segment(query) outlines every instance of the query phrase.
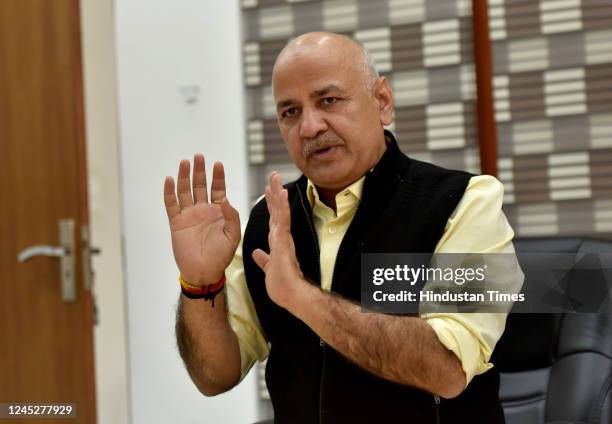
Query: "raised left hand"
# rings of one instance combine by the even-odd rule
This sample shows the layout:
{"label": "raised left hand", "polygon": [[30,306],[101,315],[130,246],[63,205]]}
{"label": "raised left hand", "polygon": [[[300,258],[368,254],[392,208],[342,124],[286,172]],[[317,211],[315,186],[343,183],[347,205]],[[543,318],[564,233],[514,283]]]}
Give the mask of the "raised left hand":
{"label": "raised left hand", "polygon": [[265,282],[268,295],[279,306],[289,309],[291,303],[304,284],[307,284],[302,273],[296,256],[294,243],[291,233],[291,221],[287,190],[283,188],[281,176],[274,171],[269,178],[269,185],[266,189],[265,196],[270,217],[268,239],[270,250],[269,254],[260,249],[256,249],[252,255],[253,259],[266,275]]}

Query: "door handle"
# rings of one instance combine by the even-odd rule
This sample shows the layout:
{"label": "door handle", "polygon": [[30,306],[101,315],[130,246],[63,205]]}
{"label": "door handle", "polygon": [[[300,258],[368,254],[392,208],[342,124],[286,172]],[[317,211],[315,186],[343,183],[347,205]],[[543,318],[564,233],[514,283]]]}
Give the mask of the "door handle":
{"label": "door handle", "polygon": [[91,256],[101,254],[101,249],[97,247],[93,247],[90,245],[89,234],[89,228],[87,223],[82,224],[81,231],[82,260],[83,282],[83,287],[86,289],[91,289],[94,274],[91,265]]}
{"label": "door handle", "polygon": [[58,257],[60,260],[60,269],[62,289],[62,300],[65,302],[74,302],[76,298],[75,276],[74,265],[74,219],[60,219],[58,224],[59,230],[60,246],[36,245],[23,249],[17,256],[18,261],[23,263],[36,256]]}
{"label": "door handle", "polygon": [[61,257],[69,253],[61,246],[35,245],[22,250],[18,255],[18,261],[22,263],[36,256]]}

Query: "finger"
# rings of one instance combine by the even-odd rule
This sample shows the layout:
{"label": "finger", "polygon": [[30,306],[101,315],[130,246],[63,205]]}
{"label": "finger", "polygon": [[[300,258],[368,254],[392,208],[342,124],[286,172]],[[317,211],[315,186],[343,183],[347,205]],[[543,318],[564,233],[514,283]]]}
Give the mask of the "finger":
{"label": "finger", "polygon": [[206,182],[205,160],[203,154],[199,153],[194,156],[194,162],[193,175],[192,179],[194,199],[195,203],[208,203],[207,187]]}
{"label": "finger", "polygon": [[279,198],[278,217],[279,225],[284,232],[290,233],[291,220],[290,209],[288,199],[288,192],[286,189],[282,189],[278,196]]}
{"label": "finger", "polygon": [[181,208],[182,209],[193,205],[193,201],[189,176],[190,172],[190,162],[187,160],[181,160],[179,167],[178,180],[177,185],[178,197],[178,201]]}
{"label": "finger", "polygon": [[278,195],[283,188],[282,181],[282,176],[277,172],[273,172],[272,176],[271,177],[271,185],[273,189],[273,191]]}
{"label": "finger", "polygon": [[181,209],[177,201],[175,190],[174,180],[171,176],[166,176],[164,183],[164,202],[169,220],[180,214]]}
{"label": "finger", "polygon": [[274,209],[273,211],[272,198],[272,196],[270,186],[268,185],[265,190],[264,195],[266,201],[266,205],[268,210],[270,222],[269,223],[271,228],[272,225]]}
{"label": "finger", "polygon": [[276,200],[277,191],[278,193],[276,182],[275,184],[277,174],[275,170],[270,174],[269,179],[269,184],[270,192],[272,196],[271,199],[274,207],[276,207],[276,203],[277,199]]}
{"label": "finger", "polygon": [[279,202],[278,195],[279,191],[278,178],[281,176],[274,170],[269,177],[269,187],[268,185],[270,196],[270,207],[272,210],[271,214],[271,218],[276,221],[278,213]]}
{"label": "finger", "polygon": [[269,255],[262,250],[261,249],[257,249],[252,252],[252,257],[255,262],[259,267],[261,270],[265,272],[265,268],[267,264],[269,261]]}
{"label": "finger", "polygon": [[271,185],[272,191],[274,194],[274,205],[277,212],[277,219],[280,219],[280,214],[283,209],[283,199],[281,195],[284,189],[282,183],[282,179],[281,175],[275,172],[272,178]]}
{"label": "finger", "polygon": [[290,219],[289,217],[288,196],[287,190],[283,188],[281,175],[276,172],[273,172],[270,177],[270,190],[272,194],[272,204],[275,215],[274,220],[276,224],[284,229],[288,230],[287,225]]}
{"label": "finger", "polygon": [[211,202],[218,203],[224,198],[226,197],[226,188],[224,170],[223,164],[220,162],[215,162],[213,169],[213,179],[211,187]]}
{"label": "finger", "polygon": [[241,235],[240,228],[240,223],[239,214],[237,210],[231,206],[227,198],[224,198],[221,202],[221,208],[224,218],[225,222],[224,227],[224,232],[229,239],[235,242],[240,240]]}
{"label": "finger", "polygon": [[272,191],[272,189],[269,185],[266,189],[266,199],[269,215],[269,227],[270,231],[274,231],[278,225],[278,218],[277,203],[275,196]]}
{"label": "finger", "polygon": [[288,204],[288,193],[284,188],[278,196],[277,206],[275,208],[275,214],[273,223],[271,223],[271,229],[268,240],[271,251],[275,251],[277,249],[283,253],[288,253],[292,242],[292,238],[290,226],[290,212]]}

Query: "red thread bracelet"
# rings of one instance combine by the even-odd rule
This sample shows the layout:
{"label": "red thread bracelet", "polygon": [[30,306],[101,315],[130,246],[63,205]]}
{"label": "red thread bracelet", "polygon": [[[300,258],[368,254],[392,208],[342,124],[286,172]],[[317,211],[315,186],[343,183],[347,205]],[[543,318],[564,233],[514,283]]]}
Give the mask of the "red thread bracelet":
{"label": "red thread bracelet", "polygon": [[182,275],[179,275],[179,282],[181,286],[182,293],[187,297],[193,299],[197,299],[212,300],[212,305],[214,308],[214,300],[217,295],[222,291],[225,285],[226,279],[224,274],[219,281],[211,285],[201,286],[196,286],[188,283],[183,279]]}

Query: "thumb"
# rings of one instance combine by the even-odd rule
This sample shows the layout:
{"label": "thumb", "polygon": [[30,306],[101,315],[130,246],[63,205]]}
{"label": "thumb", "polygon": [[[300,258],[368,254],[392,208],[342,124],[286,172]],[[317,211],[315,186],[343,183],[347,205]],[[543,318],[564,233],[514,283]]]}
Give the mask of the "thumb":
{"label": "thumb", "polygon": [[265,267],[269,261],[269,254],[265,253],[262,249],[257,249],[252,252],[252,257],[255,262],[261,269],[261,270],[265,272]]}
{"label": "thumb", "polygon": [[222,199],[220,204],[222,213],[225,221],[224,229],[228,233],[234,238],[240,239],[240,220],[238,211],[230,204],[228,199],[226,197]]}

